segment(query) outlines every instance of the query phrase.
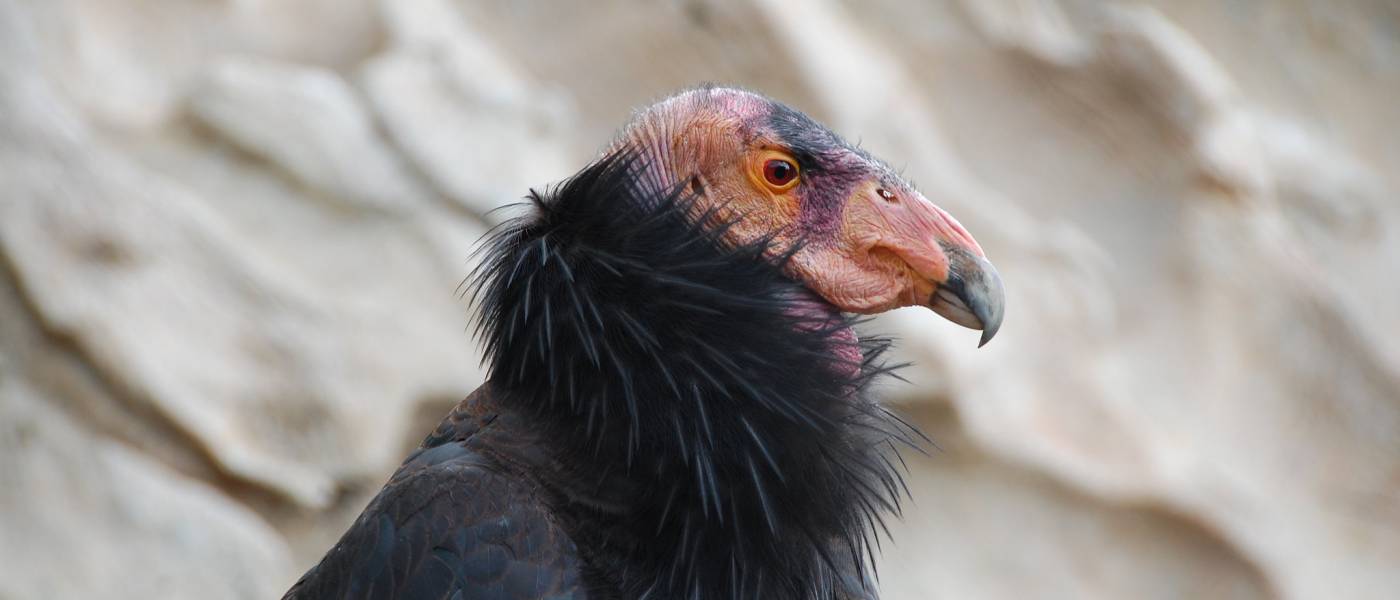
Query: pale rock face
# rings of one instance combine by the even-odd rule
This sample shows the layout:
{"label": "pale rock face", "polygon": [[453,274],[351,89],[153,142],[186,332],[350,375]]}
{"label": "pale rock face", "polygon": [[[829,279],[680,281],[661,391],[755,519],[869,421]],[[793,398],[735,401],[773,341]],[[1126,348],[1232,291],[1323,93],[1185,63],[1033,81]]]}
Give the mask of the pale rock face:
{"label": "pale rock face", "polygon": [[701,80],[747,85],[796,105],[895,164],[976,235],[1007,283],[1008,319],[992,345],[920,308],[894,311],[869,327],[897,335],[912,385],[890,382],[884,392],[937,438],[942,449],[909,458],[911,499],[880,561],[884,598],[1390,598],[1400,586],[1400,252],[1400,19],[1381,3],[1098,3],[1069,0],[811,2],[573,3],[479,3],[448,0],[179,2],[175,0],[0,2],[0,484],[0,597],[273,597],[322,554],[406,451],[482,376],[457,287],[492,210],[579,169],[638,105]]}
{"label": "pale rock face", "polygon": [[373,120],[349,84],[332,71],[262,60],[229,58],[214,65],[205,80],[192,95],[191,108],[196,116],[239,146],[291,171],[293,177],[332,200],[347,200],[359,207],[389,211],[401,210],[404,203],[424,202],[426,193],[406,171],[400,160],[377,136]]}
{"label": "pale rock face", "polygon": [[[410,197],[391,215],[352,196],[333,203],[314,201],[266,170],[186,133],[139,143],[101,137],[38,75],[17,71],[12,89],[31,93],[8,97],[4,115],[11,134],[0,141],[0,154],[6,158],[6,203],[0,206],[0,245],[12,268],[9,272],[42,328],[63,339],[118,394],[178,430],[220,472],[305,507],[326,506],[344,480],[367,479],[397,463],[404,440],[400,431],[425,401],[434,405],[480,383],[479,358],[462,329],[462,307],[451,289],[467,270],[470,243],[481,231],[475,221],[436,212]],[[247,95],[249,111],[221,109],[229,135],[277,160],[300,155],[294,150],[358,144],[363,152],[314,154],[282,165],[284,172],[333,187],[320,173],[375,174],[372,170],[355,171],[354,159],[394,156],[365,130],[326,128],[321,134],[348,136],[348,141],[319,139],[313,127],[259,122],[257,94],[295,77],[263,71]],[[363,124],[367,117],[350,111],[345,122]],[[276,124],[287,126],[283,139],[267,133]],[[404,177],[379,181],[382,187],[407,183]],[[383,285],[385,273],[393,273],[398,285]]]}
{"label": "pale rock face", "polygon": [[564,135],[568,122],[576,119],[566,97],[551,88],[529,82],[502,54],[483,41],[480,34],[445,0],[408,0],[383,4],[391,35],[390,49],[366,63],[361,73],[364,89],[390,135],[438,190],[470,213],[494,220],[505,214],[493,209],[519,200],[529,188],[557,179],[574,167],[567,158],[571,145]]}
{"label": "pale rock face", "polygon": [[94,437],[12,378],[0,375],[0,526],[5,532],[0,547],[5,576],[0,579],[0,596],[8,598],[63,598],[110,597],[116,589],[118,597],[234,599],[276,596],[290,572],[288,545],[257,515],[208,484],[189,479],[116,442]]}

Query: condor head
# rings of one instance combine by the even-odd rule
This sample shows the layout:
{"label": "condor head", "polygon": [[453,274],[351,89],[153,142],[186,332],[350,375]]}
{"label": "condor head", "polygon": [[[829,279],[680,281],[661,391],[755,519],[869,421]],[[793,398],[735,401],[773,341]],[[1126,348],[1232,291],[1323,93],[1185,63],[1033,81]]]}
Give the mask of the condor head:
{"label": "condor head", "polygon": [[690,178],[701,203],[734,222],[728,232],[740,243],[772,236],[778,243],[773,248],[797,248],[786,264],[787,272],[840,311],[869,314],[906,306],[926,306],[954,323],[982,331],[981,346],[997,333],[1005,313],[1002,279],[972,236],[953,218],[882,162],[798,111],[755,93],[725,88],[702,88],[677,95],[646,110],[622,136],[625,143],[643,148],[663,176],[674,180]]}

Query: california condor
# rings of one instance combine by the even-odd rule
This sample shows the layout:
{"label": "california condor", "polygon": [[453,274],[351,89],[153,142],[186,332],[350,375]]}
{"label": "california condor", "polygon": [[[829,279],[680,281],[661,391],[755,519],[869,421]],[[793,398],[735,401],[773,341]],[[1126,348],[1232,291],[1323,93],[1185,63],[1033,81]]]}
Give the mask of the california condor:
{"label": "california condor", "polygon": [[897,512],[901,491],[898,447],[919,445],[916,431],[865,392],[872,379],[889,370],[880,359],[886,341],[857,338],[851,316],[921,304],[991,340],[1003,318],[1001,281],[970,234],[887,166],[797,110],[747,90],[707,87],[680,93],[641,111],[597,160],[548,193],[530,193],[528,212],[491,232],[472,282],[489,369],[488,381],[459,404],[407,459],[330,552],[295,584],[285,598],[462,599],[875,599],[870,568],[886,515]]}

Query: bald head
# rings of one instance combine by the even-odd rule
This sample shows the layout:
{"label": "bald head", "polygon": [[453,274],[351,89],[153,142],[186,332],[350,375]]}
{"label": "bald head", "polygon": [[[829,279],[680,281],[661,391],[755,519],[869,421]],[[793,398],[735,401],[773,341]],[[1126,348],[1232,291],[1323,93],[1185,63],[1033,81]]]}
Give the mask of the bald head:
{"label": "bald head", "polygon": [[641,176],[662,187],[689,183],[700,206],[736,223],[728,233],[739,243],[773,237],[775,254],[797,243],[799,249],[787,266],[790,274],[843,312],[876,313],[903,306],[926,305],[958,324],[984,330],[983,344],[994,334],[1002,319],[1002,283],[979,246],[961,225],[883,163],[801,112],[759,94],[731,88],[708,87],[686,91],[659,102],[640,112],[609,150],[636,149],[643,156]]}

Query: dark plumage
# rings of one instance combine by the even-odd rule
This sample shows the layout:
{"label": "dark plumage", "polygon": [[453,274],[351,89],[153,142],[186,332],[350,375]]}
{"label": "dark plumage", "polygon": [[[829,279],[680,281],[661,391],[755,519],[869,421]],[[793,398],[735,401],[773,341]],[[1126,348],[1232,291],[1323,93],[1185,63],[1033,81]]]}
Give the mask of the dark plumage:
{"label": "dark plumage", "polygon": [[490,235],[472,285],[480,307],[478,329],[490,363],[489,382],[462,402],[408,459],[331,552],[286,594],[288,598],[694,598],[816,599],[875,598],[869,573],[886,513],[897,513],[902,488],[897,447],[917,447],[918,432],[866,395],[871,380],[889,369],[880,362],[885,340],[854,338],[851,318],[791,274],[793,260],[810,240],[780,235],[734,236],[743,218],[707,201],[704,173],[676,176],[647,145],[625,136],[606,155],[551,192],[530,195],[530,213],[501,225]]}

